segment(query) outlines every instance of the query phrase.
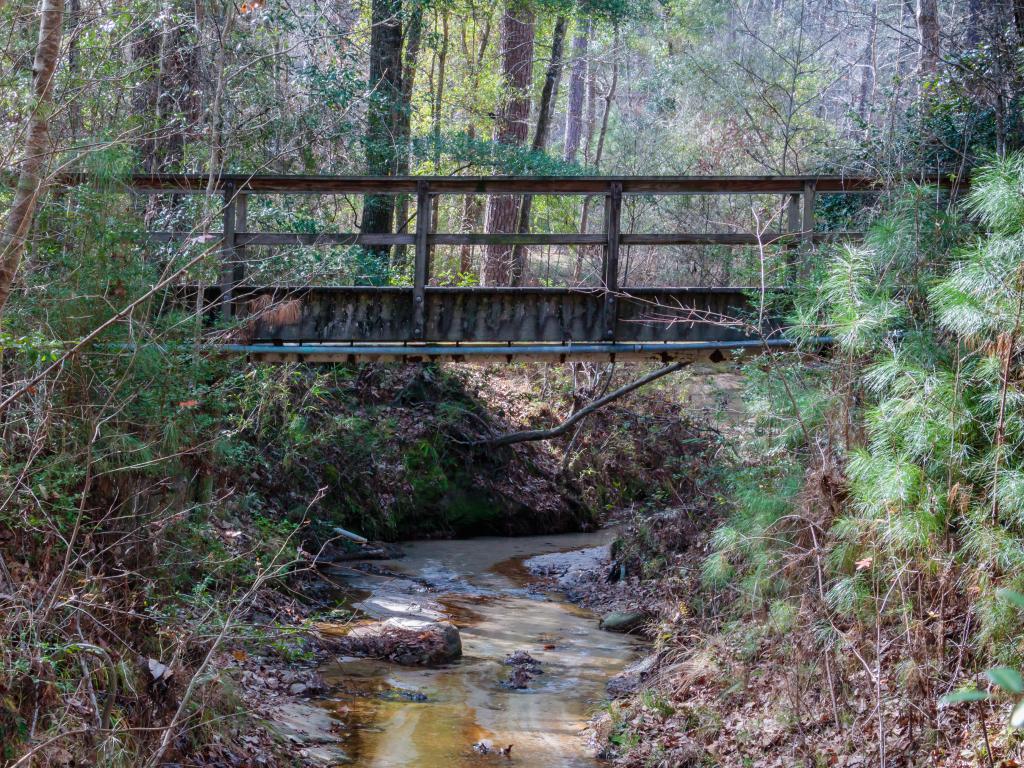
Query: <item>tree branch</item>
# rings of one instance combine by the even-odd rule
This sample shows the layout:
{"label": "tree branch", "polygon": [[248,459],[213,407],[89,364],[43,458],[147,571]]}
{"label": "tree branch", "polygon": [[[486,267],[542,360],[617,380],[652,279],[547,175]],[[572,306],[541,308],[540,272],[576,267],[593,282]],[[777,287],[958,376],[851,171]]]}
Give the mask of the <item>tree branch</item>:
{"label": "tree branch", "polygon": [[633,391],[666,375],[678,371],[687,366],[690,362],[677,362],[652,372],[608,394],[575,413],[559,425],[553,428],[544,430],[527,430],[507,434],[486,440],[477,441],[474,445],[487,445],[491,447],[497,447],[521,442],[546,440],[558,437],[564,434],[574,425],[605,405]]}

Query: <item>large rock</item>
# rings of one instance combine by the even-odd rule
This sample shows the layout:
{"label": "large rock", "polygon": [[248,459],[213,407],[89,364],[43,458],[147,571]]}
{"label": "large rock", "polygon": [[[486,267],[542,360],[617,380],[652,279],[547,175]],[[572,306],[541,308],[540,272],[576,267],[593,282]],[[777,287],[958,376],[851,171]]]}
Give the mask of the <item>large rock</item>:
{"label": "large rock", "polygon": [[605,630],[615,632],[630,632],[640,627],[649,618],[647,614],[643,612],[628,612],[616,611],[605,615],[600,622],[600,627]]}
{"label": "large rock", "polygon": [[427,666],[448,663],[462,656],[461,638],[458,629],[451,623],[444,621],[426,621],[402,617],[394,617],[386,620],[356,627],[338,640],[339,651],[353,655],[385,659],[399,664],[413,666]]}

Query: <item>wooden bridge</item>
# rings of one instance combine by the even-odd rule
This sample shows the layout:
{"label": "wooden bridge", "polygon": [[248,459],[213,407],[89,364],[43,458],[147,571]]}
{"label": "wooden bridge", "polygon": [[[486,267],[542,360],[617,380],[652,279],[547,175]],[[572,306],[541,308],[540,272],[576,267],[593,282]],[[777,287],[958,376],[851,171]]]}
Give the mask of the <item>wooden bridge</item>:
{"label": "wooden bridge", "polygon": [[[736,350],[789,345],[770,318],[757,328],[746,288],[733,286],[659,287],[621,284],[619,258],[621,247],[686,245],[759,246],[768,243],[788,249],[793,259],[820,240],[858,237],[857,233],[815,231],[815,203],[818,195],[876,193],[884,187],[874,178],[833,176],[681,177],[356,177],[240,175],[159,175],[132,177],[130,188],[140,194],[216,194],[222,196],[223,231],[210,235],[218,239],[222,270],[219,285],[188,288],[210,312],[237,319],[245,329],[244,339],[226,340],[219,348],[268,361],[330,361],[376,359],[598,359],[721,360]],[[506,286],[444,287],[432,284],[431,252],[436,245],[573,246],[601,250],[599,283],[562,287]],[[247,284],[248,246],[295,246],[411,246],[413,253],[412,286],[307,286]],[[604,198],[603,225],[599,233],[527,234],[448,233],[431,231],[431,210],[441,195],[578,195]],[[304,233],[250,231],[247,226],[248,203],[254,195],[407,195],[415,197],[415,226],[412,232],[382,233],[340,232]],[[777,195],[782,226],[758,233],[690,232],[635,234],[621,232],[622,197],[633,195]],[[185,240],[194,232],[149,232],[158,241]],[[948,185],[948,179],[932,178],[927,182]]]}

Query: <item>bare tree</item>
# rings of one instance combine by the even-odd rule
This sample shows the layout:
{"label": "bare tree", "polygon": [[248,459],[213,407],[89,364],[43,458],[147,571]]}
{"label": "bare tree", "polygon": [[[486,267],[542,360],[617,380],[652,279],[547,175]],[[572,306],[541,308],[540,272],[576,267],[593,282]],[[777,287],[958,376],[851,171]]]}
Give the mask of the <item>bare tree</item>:
{"label": "bare tree", "polygon": [[[551,54],[542,91],[534,137],[531,148],[535,152],[542,151],[546,148],[550,127],[553,107],[557,97],[557,91],[562,63],[567,21],[564,16],[558,16],[556,21],[552,37]],[[522,281],[526,270],[526,246],[516,245],[513,252],[512,282],[517,285]],[[528,232],[532,205],[532,195],[525,195],[522,201],[517,232],[522,233]]]}
{"label": "bare tree", "polygon": [[[502,18],[500,32],[503,91],[499,99],[494,129],[494,141],[521,147],[525,145],[528,134],[535,26],[534,11],[519,0],[509,0]],[[486,228],[489,233],[514,233],[518,222],[518,197],[510,195],[490,196],[487,207]],[[513,248],[507,244],[488,245],[481,283],[488,285],[507,285],[511,282]]]}
{"label": "bare tree", "polygon": [[588,51],[593,22],[589,18],[582,20],[573,40],[573,59],[569,83],[568,100],[564,138],[564,159],[568,162],[575,162],[580,146],[583,129],[583,115],[586,85],[589,70]]}
{"label": "bare tree", "polygon": [[44,190],[43,172],[49,151],[49,130],[52,111],[52,95],[61,45],[64,9],[64,0],[43,0],[40,16],[39,38],[33,65],[33,101],[28,115],[24,154],[12,204],[0,240],[0,314],[7,301],[25,249],[26,238],[33,219],[39,197]]}
{"label": "bare tree", "polygon": [[941,40],[937,0],[918,0],[916,14],[916,20],[920,36],[919,53],[919,75],[924,76],[934,75],[938,68],[941,48]]}
{"label": "bare tree", "polygon": [[[405,32],[405,56],[401,79],[401,111],[398,119],[396,170],[396,175],[408,175],[410,171],[411,150],[410,143],[411,108],[413,90],[422,36],[423,20],[423,4],[416,1],[410,13]],[[408,232],[409,214],[409,196],[403,195],[398,199],[396,211],[396,231],[400,233]],[[395,248],[394,267],[400,270],[406,265],[406,246],[400,245]]]}
{"label": "bare tree", "polygon": [[861,61],[861,72],[860,95],[858,110],[859,116],[864,123],[868,123],[871,119],[876,81],[876,50],[878,27],[878,0],[872,0],[869,21],[868,33]]}
{"label": "bare tree", "polygon": [[[396,174],[398,153],[402,150],[394,144],[401,133],[402,92],[402,31],[400,18],[401,0],[373,0],[369,64],[369,85],[373,91],[367,114],[366,139],[366,152],[367,170],[371,175],[390,176]],[[370,195],[365,199],[360,230],[371,233],[386,233],[392,230],[395,207],[394,197],[387,195]],[[385,256],[390,248],[385,246],[373,249],[379,257]]]}

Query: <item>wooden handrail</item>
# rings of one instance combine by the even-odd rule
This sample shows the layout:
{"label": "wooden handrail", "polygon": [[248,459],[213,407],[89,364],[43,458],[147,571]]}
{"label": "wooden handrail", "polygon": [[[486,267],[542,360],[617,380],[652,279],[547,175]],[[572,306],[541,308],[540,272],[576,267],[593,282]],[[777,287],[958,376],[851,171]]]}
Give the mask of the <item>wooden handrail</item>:
{"label": "wooden handrail", "polygon": [[[342,232],[305,233],[272,233],[236,231],[235,240],[238,247],[252,245],[275,246],[330,246],[361,245],[366,246],[415,245],[415,236],[410,234]],[[644,246],[695,245],[755,246],[760,242],[772,245],[798,242],[802,236],[801,231],[787,232],[772,231],[763,233],[760,239],[752,233],[709,233],[619,234],[619,245]],[[468,233],[428,233],[427,238],[428,245],[605,245],[607,238],[606,234],[540,233],[508,234]],[[183,241],[199,237],[207,237],[215,240],[223,237],[223,232],[212,232],[205,235],[184,231],[160,231],[146,233],[149,238],[157,242]],[[848,231],[812,232],[812,239],[816,242],[839,240],[856,240],[864,237],[862,232]]]}
{"label": "wooden handrail", "polygon": [[[622,184],[622,195],[781,194],[803,194],[811,183],[818,194],[869,193],[909,183],[921,183],[946,187],[965,187],[968,182],[950,175],[925,174],[901,179],[884,180],[864,175],[732,176],[399,176],[394,177],[225,174],[214,177],[212,184],[207,174],[130,175],[123,183],[124,188],[143,194],[206,194],[210,189],[220,194],[230,187],[238,193],[258,194],[287,193],[310,194],[415,194],[419,183],[427,182],[433,194],[509,194],[604,195],[612,183]],[[87,174],[61,174],[54,180],[56,184],[72,185],[92,183],[93,177]]]}

